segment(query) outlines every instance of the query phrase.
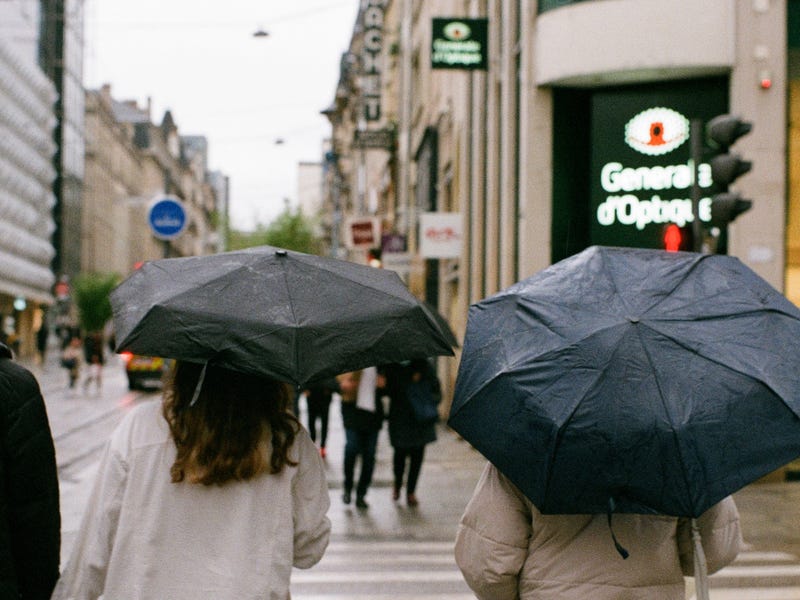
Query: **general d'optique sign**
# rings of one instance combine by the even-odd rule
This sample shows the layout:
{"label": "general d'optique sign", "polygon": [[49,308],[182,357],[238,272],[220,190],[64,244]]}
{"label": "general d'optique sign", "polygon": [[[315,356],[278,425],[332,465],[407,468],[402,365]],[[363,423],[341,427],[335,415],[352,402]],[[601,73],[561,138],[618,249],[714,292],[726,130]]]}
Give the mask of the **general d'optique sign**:
{"label": "general d'optique sign", "polygon": [[431,69],[438,69],[486,70],[488,66],[488,18],[433,18],[432,24]]}

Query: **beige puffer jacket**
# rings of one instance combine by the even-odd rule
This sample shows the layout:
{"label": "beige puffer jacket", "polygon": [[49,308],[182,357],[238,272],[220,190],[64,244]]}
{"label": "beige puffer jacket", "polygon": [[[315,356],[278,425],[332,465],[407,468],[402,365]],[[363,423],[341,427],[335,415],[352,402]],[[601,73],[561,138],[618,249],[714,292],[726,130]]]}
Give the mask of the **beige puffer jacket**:
{"label": "beige puffer jacket", "polygon": [[[510,481],[488,464],[461,520],[455,546],[456,561],[469,585],[480,600],[684,600],[684,577],[693,575],[693,550],[689,520],[665,516],[615,514],[612,521],[614,534],[630,555],[624,560],[615,548],[606,515],[542,515]],[[728,497],[698,518],[709,573],[713,573],[734,560],[742,544],[738,512],[732,498]]]}

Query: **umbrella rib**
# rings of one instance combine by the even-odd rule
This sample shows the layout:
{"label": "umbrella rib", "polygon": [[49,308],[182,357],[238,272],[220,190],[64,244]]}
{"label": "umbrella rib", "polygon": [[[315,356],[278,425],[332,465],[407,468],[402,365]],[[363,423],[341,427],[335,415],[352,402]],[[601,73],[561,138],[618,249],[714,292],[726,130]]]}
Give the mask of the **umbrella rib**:
{"label": "umbrella rib", "polygon": [[[672,295],[674,291],[680,287],[691,273],[698,268],[702,260],[713,255],[698,255],[692,263],[687,272],[676,282],[672,288],[667,291],[652,305],[644,312],[648,312],[658,307],[661,303]],[[602,262],[603,268],[614,287],[617,296],[627,309],[630,307],[626,301],[626,296],[620,288],[618,281],[611,269],[609,268],[609,264],[605,260]]]}
{"label": "umbrella rib", "polygon": [[286,267],[288,256],[284,256],[277,262],[281,265],[282,271],[282,275],[286,292],[286,296],[289,300],[287,304],[291,312],[291,319],[294,326],[292,329],[293,361],[295,372],[292,378],[296,386],[298,383],[298,374],[300,370],[300,360],[299,345],[297,342],[298,331],[297,322],[297,317],[289,290],[289,282],[288,273]]}
{"label": "umbrella rib", "polygon": [[[697,349],[691,347],[665,332],[644,323],[643,324],[658,334],[668,339],[677,345],[709,361],[726,369],[730,370],[730,366]],[[786,405],[789,410],[796,414],[795,410],[791,406],[786,403],[781,394],[766,382],[763,378],[750,373],[743,373],[768,389]],[[739,315],[724,315],[727,316],[736,316],[754,313],[771,311],[771,308],[764,311],[755,310],[744,313],[739,313]],[[703,317],[703,319],[712,319],[717,317]],[[659,321],[668,321],[672,319],[659,319]],[[773,311],[782,314],[787,314],[780,311]]]}
{"label": "umbrella rib", "polygon": [[[638,335],[654,377],[655,382],[659,392],[658,396],[664,410],[664,414],[669,418],[672,431],[672,435],[676,445],[681,466],[681,473],[685,488],[686,497],[691,497],[691,488],[689,484],[687,469],[679,439],[676,433],[676,427],[672,420],[672,416],[664,401],[664,396],[656,367],[656,362],[654,361],[649,349],[642,337],[641,330],[637,327],[637,335]],[[686,346],[680,343],[676,340],[672,340],[685,348]]]}

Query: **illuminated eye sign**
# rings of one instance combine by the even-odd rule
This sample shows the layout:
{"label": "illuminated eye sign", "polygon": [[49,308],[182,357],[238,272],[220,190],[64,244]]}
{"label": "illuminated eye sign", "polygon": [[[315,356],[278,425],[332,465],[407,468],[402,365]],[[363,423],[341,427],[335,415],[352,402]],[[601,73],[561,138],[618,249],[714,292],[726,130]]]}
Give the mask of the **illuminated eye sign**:
{"label": "illuminated eye sign", "polygon": [[432,18],[431,69],[449,69],[486,70],[488,65],[487,51],[488,29],[488,20],[484,18],[471,19],[463,18]]}
{"label": "illuminated eye sign", "polygon": [[632,148],[641,153],[652,156],[659,156],[671,152],[688,140],[690,124],[688,119],[676,111],[663,107],[658,107],[645,110],[634,116],[625,126],[625,142]]}
{"label": "illuminated eye sign", "polygon": [[[673,222],[681,227],[690,225],[694,219],[691,196],[694,172],[689,143],[690,119],[698,118],[706,122],[716,115],[727,111],[727,82],[721,78],[714,78],[609,89],[594,92],[591,103],[590,162],[590,240],[592,244],[662,248],[664,229]],[[698,215],[702,221],[709,221],[713,182],[709,165],[704,160],[698,167],[698,181],[702,191]]]}

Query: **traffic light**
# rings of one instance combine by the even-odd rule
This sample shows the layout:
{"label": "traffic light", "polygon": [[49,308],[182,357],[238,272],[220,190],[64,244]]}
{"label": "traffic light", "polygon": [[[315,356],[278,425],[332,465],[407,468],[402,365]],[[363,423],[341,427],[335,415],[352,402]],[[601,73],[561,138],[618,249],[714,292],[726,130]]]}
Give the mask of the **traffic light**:
{"label": "traffic light", "polygon": [[712,196],[711,213],[711,224],[723,228],[752,207],[752,203],[749,199],[745,199],[737,192],[728,190],[731,183],[742,175],[750,171],[752,167],[752,162],[743,159],[738,153],[730,152],[730,148],[739,138],[752,131],[752,123],[745,121],[734,115],[725,114],[712,118],[707,125],[706,131],[709,145],[717,154],[709,161],[713,182],[720,188],[718,193]]}
{"label": "traffic light", "polygon": [[662,237],[664,248],[667,252],[688,251],[693,251],[693,232],[691,226],[687,226],[681,227],[674,223],[670,223],[664,227]]}

